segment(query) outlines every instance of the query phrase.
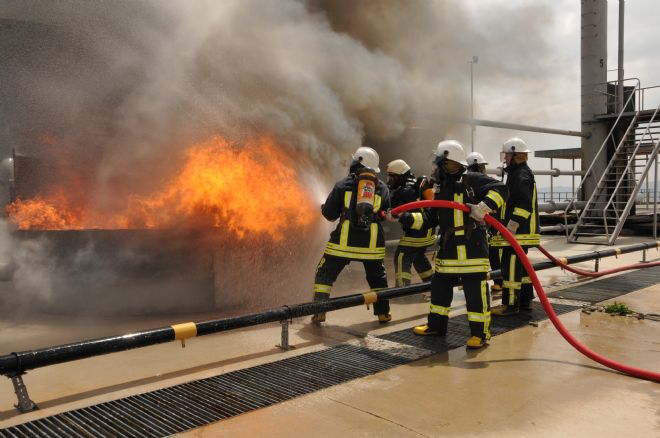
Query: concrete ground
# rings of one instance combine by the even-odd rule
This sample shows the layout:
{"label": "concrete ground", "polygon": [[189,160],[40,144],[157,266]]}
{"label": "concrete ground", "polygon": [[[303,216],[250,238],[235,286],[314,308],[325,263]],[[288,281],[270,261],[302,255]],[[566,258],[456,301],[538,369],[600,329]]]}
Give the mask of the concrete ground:
{"label": "concrete ground", "polygon": [[[660,436],[660,386],[612,372],[579,354],[559,336],[549,321],[535,327],[529,326],[496,336],[487,349],[472,354],[461,348],[233,418],[188,432],[192,436],[331,436],[469,436],[473,435],[504,436]],[[315,328],[304,319],[295,320],[290,330],[292,350],[284,353],[275,346],[280,340],[280,327],[276,324],[190,339],[184,348],[174,342],[32,370],[23,376],[31,397],[41,410],[21,415],[13,407],[15,397],[9,379],[0,379],[0,428],[65,411],[313,351],[370,334],[377,335],[414,326],[424,321],[429,304],[420,298],[393,302],[393,323],[384,326],[377,323],[370,312],[360,307],[330,313],[325,327]],[[577,312],[560,317],[572,333],[600,354],[633,366],[660,372],[660,322]],[[130,331],[147,323],[153,328],[189,320],[183,314],[180,320],[166,321],[162,318],[95,320],[93,324],[67,321],[55,316],[27,323],[14,320],[0,322],[0,354]],[[660,283],[616,299],[643,313],[660,313]],[[560,257],[603,248],[586,245],[567,245],[564,238],[544,238],[544,247]],[[549,291],[577,283],[576,276],[554,269],[541,272],[541,279]],[[601,269],[639,261],[640,253],[601,260]],[[464,311],[459,292],[455,301],[455,314]],[[640,238],[621,238],[620,246],[637,242]],[[361,277],[359,267],[345,277],[349,280]],[[533,251],[532,261],[542,261],[543,255]],[[650,251],[648,259],[657,259],[660,253]],[[577,264],[590,270],[594,263]]]}

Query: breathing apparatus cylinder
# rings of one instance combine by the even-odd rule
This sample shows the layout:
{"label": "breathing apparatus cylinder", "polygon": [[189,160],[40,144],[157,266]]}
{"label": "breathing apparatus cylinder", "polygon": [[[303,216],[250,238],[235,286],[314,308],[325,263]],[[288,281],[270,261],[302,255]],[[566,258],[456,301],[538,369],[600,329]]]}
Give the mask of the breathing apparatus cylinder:
{"label": "breathing apparatus cylinder", "polygon": [[361,227],[368,228],[373,219],[374,211],[374,204],[376,189],[377,179],[375,171],[368,167],[364,167],[358,170],[357,191],[357,195],[355,207],[357,215],[357,226]]}
{"label": "breathing apparatus cylinder", "polygon": [[430,181],[426,180],[425,179],[426,182],[422,184],[421,188],[420,186],[421,192],[422,197],[421,195],[422,200],[433,200],[435,195],[435,193],[433,185]]}

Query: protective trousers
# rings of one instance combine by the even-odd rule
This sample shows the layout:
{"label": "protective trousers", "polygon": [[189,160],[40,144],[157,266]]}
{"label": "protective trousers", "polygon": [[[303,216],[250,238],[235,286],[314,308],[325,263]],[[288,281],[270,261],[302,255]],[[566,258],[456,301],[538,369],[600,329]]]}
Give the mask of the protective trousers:
{"label": "protective trousers", "polygon": [[[502,304],[515,307],[518,310],[521,306],[525,309],[534,298],[533,287],[520,259],[511,247],[504,247],[502,251],[501,267],[503,279]],[[522,247],[526,255],[528,252],[528,247]]]}
{"label": "protective trousers", "polygon": [[[490,265],[492,270],[496,270],[501,269],[501,265],[502,247],[489,247],[489,259]],[[502,288],[503,282],[503,278],[494,279],[493,281],[495,285],[499,285],[500,289]]]}
{"label": "protective trousers", "polygon": [[[384,260],[355,260],[347,258],[331,256],[326,254],[321,259],[317,267],[314,288],[314,301],[328,300],[334,283],[344,267],[352,261],[362,262],[366,273],[366,278],[371,291],[376,291],[384,289],[388,287],[386,273],[384,264]],[[389,300],[379,300],[373,304],[373,309],[374,315],[385,314],[390,313]]]}
{"label": "protective trousers", "polygon": [[403,286],[411,284],[412,280],[412,275],[411,268],[413,265],[415,269],[422,281],[428,281],[432,276],[434,272],[433,268],[426,256],[426,251],[427,247],[411,247],[398,245],[394,256],[395,276],[396,286]]}
{"label": "protective trousers", "polygon": [[486,340],[490,339],[490,299],[486,272],[457,275],[436,273],[431,280],[431,299],[430,312],[428,318],[428,324],[431,329],[438,332],[442,335],[446,335],[451,304],[453,297],[453,287],[462,283],[466,300],[466,304],[471,335],[479,337]]}

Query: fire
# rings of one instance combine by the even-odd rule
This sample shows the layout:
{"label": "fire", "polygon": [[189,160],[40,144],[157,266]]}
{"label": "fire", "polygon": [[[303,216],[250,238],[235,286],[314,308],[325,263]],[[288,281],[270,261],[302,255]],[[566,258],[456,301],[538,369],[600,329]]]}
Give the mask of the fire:
{"label": "fire", "polygon": [[67,197],[63,188],[55,194],[23,200],[19,199],[7,207],[8,217],[22,229],[93,229],[200,227],[207,226],[230,230],[241,237],[251,233],[264,233],[278,240],[286,235],[286,230],[307,226],[315,220],[315,209],[310,194],[298,179],[296,162],[271,138],[265,137],[238,144],[219,137],[214,137],[208,141],[188,147],[182,170],[160,190],[147,196],[131,195],[122,211],[109,215],[93,210],[88,203],[77,203]]}

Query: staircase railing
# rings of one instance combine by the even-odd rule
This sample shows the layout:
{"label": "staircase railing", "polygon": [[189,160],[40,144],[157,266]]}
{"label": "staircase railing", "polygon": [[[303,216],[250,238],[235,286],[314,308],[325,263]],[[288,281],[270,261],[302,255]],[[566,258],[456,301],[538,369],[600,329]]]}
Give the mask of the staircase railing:
{"label": "staircase railing", "polygon": [[[660,149],[660,137],[655,143],[652,151],[646,163],[638,182],[634,171],[632,177],[635,182],[633,189],[621,215],[617,217],[617,222],[614,230],[608,239],[609,245],[613,244],[620,232],[636,200],[638,194],[645,179],[647,178],[651,165],[656,162],[659,149]],[[627,161],[626,167],[622,173],[616,186],[604,210],[605,212],[616,197],[620,187],[626,176],[631,170],[631,166],[634,162],[638,151],[647,135],[650,131],[652,124],[656,122],[656,117],[660,109],[660,104],[656,108],[651,118],[648,122],[643,134],[637,143],[631,155],[631,159]]]}
{"label": "staircase railing", "polygon": [[[613,140],[613,134],[619,123],[625,110],[632,100],[636,93],[632,91],[623,106],[623,108],[618,115],[608,134],[605,138],[596,154],[594,159],[583,176],[580,182],[574,191],[572,200],[567,205],[564,211],[564,217],[567,241],[570,241],[575,235],[578,229],[580,221],[578,217],[578,222],[569,234],[568,221],[568,212],[574,209],[580,193],[585,183],[589,178],[594,176],[594,170],[595,164],[606,150],[607,141]],[[624,81],[635,81],[636,83],[635,88],[637,93],[641,88],[641,82],[639,78],[629,78]],[[587,202],[587,204],[579,216],[581,217],[589,206]],[[593,192],[590,199],[590,201],[593,197]]]}

